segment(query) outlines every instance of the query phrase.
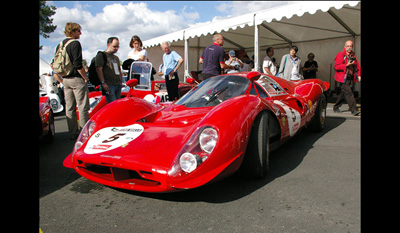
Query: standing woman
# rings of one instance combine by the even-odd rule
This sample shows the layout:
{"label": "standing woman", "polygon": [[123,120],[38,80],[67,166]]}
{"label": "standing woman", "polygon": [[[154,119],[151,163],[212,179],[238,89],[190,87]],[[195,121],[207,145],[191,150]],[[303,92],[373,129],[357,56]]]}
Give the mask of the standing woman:
{"label": "standing woman", "polygon": [[131,50],[128,54],[128,59],[123,62],[122,67],[125,70],[129,70],[128,77],[129,80],[130,78],[131,68],[131,64],[135,61],[146,61],[147,57],[147,51],[141,47],[143,46],[141,39],[136,35],[134,35],[131,39],[129,45],[133,50]]}
{"label": "standing woman", "polygon": [[132,59],[135,61],[146,61],[147,55],[147,51],[141,47],[143,46],[141,39],[136,35],[134,35],[131,39],[129,45],[133,50],[128,53],[128,59]]}

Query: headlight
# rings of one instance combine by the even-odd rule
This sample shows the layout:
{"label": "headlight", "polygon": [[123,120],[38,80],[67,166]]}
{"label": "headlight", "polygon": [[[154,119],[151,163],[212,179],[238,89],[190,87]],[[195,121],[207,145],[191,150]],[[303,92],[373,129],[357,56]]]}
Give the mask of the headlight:
{"label": "headlight", "polygon": [[189,153],[185,153],[180,157],[179,162],[180,166],[182,170],[188,173],[189,173],[193,171],[202,163],[202,157],[201,159],[199,155]]}
{"label": "headlight", "polygon": [[57,110],[58,108],[58,103],[56,99],[51,99],[50,104],[51,104],[51,108],[54,110]]}
{"label": "headlight", "polygon": [[215,147],[218,140],[218,134],[216,130],[212,128],[208,127],[210,128],[205,128],[201,133],[199,137],[199,141],[201,149],[208,153],[211,153]]}
{"label": "headlight", "polygon": [[74,152],[80,148],[87,140],[94,131],[96,125],[94,121],[89,120],[81,131],[81,132],[75,144],[74,148]]}
{"label": "headlight", "polygon": [[208,126],[197,129],[186,143],[175,159],[168,172],[169,176],[176,178],[182,177],[194,171],[195,170],[210,157],[217,144],[219,136],[218,132],[215,128]]}

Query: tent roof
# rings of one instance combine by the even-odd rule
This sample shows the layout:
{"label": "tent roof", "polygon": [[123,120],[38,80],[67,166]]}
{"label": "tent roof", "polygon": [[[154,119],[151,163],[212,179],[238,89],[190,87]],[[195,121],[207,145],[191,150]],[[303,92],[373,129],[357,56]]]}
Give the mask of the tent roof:
{"label": "tent roof", "polygon": [[204,48],[211,44],[213,33],[221,33],[225,39],[224,49],[254,49],[254,24],[259,25],[259,43],[260,47],[267,46],[275,46],[312,41],[329,39],[361,35],[361,5],[360,1],[302,1],[292,3],[287,5],[245,14],[238,16],[185,29],[144,41],[143,43],[146,48],[160,45],[164,41],[170,41],[173,46],[184,46],[184,39],[188,38],[189,47],[197,47]]}

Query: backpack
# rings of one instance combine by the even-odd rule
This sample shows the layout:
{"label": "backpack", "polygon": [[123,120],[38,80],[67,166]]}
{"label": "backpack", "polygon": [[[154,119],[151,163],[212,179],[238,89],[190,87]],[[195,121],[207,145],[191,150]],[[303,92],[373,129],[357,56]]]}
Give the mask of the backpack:
{"label": "backpack", "polygon": [[[97,55],[96,56],[92,58],[89,68],[88,73],[88,78],[91,84],[95,86],[97,86],[101,84],[101,82],[97,74],[96,69],[95,63],[95,59]],[[107,58],[106,54],[102,51],[98,51],[98,53],[102,53],[104,62],[103,68],[106,66],[107,62]]]}
{"label": "backpack", "polygon": [[75,39],[71,39],[64,45],[63,46],[63,41],[60,42],[59,46],[52,63],[54,72],[62,76],[66,76],[70,75],[73,71],[73,63],[72,63],[66,50],[66,48],[71,42],[76,41]]}

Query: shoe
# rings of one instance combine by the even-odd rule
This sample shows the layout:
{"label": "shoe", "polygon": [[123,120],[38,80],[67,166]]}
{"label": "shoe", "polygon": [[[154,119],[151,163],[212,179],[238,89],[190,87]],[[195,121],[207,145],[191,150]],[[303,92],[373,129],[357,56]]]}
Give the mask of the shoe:
{"label": "shoe", "polygon": [[361,112],[357,110],[356,110],[352,112],[353,117],[354,116],[358,116]]}
{"label": "shoe", "polygon": [[340,109],[338,108],[333,108],[333,111],[336,113],[342,113]]}

